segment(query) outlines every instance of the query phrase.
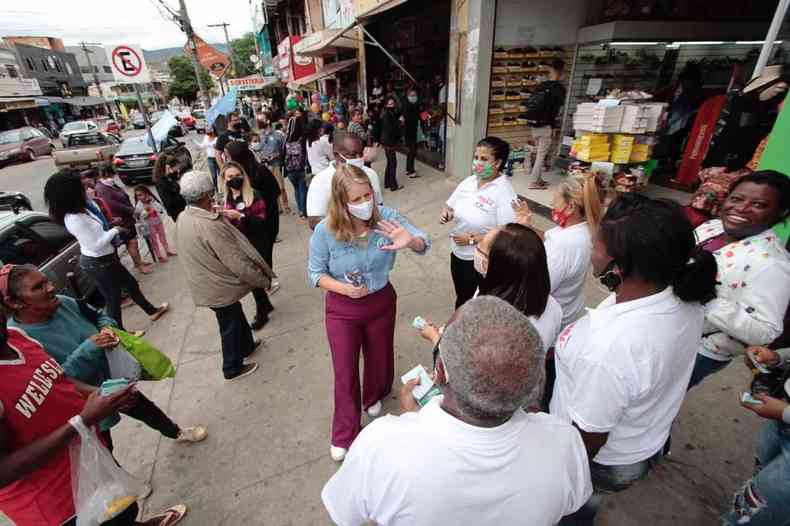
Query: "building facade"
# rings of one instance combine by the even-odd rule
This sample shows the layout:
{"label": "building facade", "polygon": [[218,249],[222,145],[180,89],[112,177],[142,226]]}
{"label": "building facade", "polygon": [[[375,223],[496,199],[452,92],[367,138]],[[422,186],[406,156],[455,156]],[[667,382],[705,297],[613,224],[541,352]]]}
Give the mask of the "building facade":
{"label": "building facade", "polygon": [[58,97],[87,96],[87,84],[83,78],[76,57],[71,53],[17,43],[13,45],[15,49],[24,77],[38,80],[43,95]]}

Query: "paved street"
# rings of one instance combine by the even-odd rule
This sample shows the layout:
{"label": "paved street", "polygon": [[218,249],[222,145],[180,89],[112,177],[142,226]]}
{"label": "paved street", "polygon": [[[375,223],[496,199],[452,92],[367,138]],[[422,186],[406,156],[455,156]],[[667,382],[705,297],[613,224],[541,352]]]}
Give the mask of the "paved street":
{"label": "paved street", "polygon": [[[180,501],[191,507],[186,525],[304,525],[329,523],[319,497],[321,488],[337,467],[328,456],[332,393],[332,371],[324,331],[322,293],[308,286],[305,271],[309,230],[295,216],[283,217],[280,243],[275,247],[275,268],[284,287],[272,298],[276,309],[268,326],[260,334],[267,344],[257,359],[262,367],[252,378],[225,384],[220,373],[219,339],[214,316],[208,309],[195,309],[185,286],[177,257],[140,281],[151,301],[170,301],[173,311],[153,326],[136,306],[125,311],[129,328],[147,328],[147,336],[176,362],[179,375],[173,380],[146,384],[141,387],[180,424],[206,423],[210,438],[198,445],[178,445],[127,418],[114,432],[118,460],[130,471],[152,483],[153,492],[144,506],[147,514]],[[673,433],[673,453],[668,462],[632,489],[606,500],[599,525],[715,525],[732,492],[751,471],[754,438],[759,422],[735,402],[749,378],[745,368],[737,363],[712,378],[688,397]],[[384,198],[431,234],[435,245],[427,257],[399,254],[392,280],[400,298],[396,343],[396,377],[418,363],[430,364],[430,350],[410,326],[411,319],[418,314],[441,323],[449,317],[454,297],[449,272],[448,227],[437,224],[438,207],[455,185],[440,173],[423,167],[420,180],[400,179],[407,189],[395,194],[387,193]],[[588,293],[592,305],[604,295],[592,281]],[[385,403],[385,411],[398,412],[394,396]],[[1,171],[4,176],[12,170],[28,170],[30,165]],[[539,217],[537,227],[546,228],[550,223]],[[37,177],[46,177],[45,160]],[[250,297],[245,307],[252,313]],[[525,183],[515,180],[518,190]]]}

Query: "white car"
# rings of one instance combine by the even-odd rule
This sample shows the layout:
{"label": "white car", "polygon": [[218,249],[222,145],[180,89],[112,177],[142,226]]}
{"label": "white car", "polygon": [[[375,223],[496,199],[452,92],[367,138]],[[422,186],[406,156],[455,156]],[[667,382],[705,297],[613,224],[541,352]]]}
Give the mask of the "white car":
{"label": "white car", "polygon": [[62,145],[65,145],[67,137],[71,135],[90,132],[99,131],[97,124],[91,120],[85,120],[81,121],[76,121],[65,124],[58,136]]}

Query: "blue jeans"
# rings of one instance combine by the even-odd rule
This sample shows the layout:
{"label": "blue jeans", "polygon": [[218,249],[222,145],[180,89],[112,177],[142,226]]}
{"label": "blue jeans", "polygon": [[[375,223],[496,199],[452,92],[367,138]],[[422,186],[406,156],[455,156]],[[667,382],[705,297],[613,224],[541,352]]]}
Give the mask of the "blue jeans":
{"label": "blue jeans", "polygon": [[306,216],[306,202],[307,188],[305,180],[305,171],[299,171],[294,172],[290,171],[286,171],[286,176],[291,182],[294,188],[296,204],[301,215]]}
{"label": "blue jeans", "polygon": [[207,163],[211,176],[214,186],[215,192],[217,189],[217,181],[219,174],[219,166],[215,158],[209,157],[207,159]]}
{"label": "blue jeans", "polygon": [[720,361],[712,359],[700,354],[697,354],[693,371],[689,383],[688,390],[700,383],[705,378],[725,368],[731,361]]}
{"label": "blue jeans", "polygon": [[590,463],[590,470],[594,493],[586,503],[576,512],[563,518],[558,526],[592,526],[605,494],[618,492],[628,488],[635,482],[645,477],[663,458],[663,449],[650,458],[633,464],[612,466],[599,464],[594,461]]}
{"label": "blue jeans", "polygon": [[772,420],[765,424],[760,433],[756,449],[756,464],[755,473],[735,495],[730,511],[723,518],[724,524],[731,525],[748,524],[752,526],[790,526],[790,426],[781,422]]}

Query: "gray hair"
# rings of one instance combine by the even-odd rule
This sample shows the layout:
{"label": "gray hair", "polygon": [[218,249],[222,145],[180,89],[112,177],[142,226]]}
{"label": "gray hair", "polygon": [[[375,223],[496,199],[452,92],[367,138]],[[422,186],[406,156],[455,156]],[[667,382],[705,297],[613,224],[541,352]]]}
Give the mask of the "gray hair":
{"label": "gray hair", "polygon": [[194,204],[198,202],[207,194],[214,192],[214,185],[210,176],[207,172],[194,170],[186,173],[181,177],[179,182],[180,186],[180,192],[182,196],[188,204]]}
{"label": "gray hair", "polygon": [[495,419],[509,418],[519,407],[532,405],[541,394],[545,374],[543,346],[540,335],[525,315],[503,300],[494,296],[481,296],[468,302],[460,308],[455,318],[444,331],[440,345],[440,354],[460,409],[465,413],[476,418]]}

